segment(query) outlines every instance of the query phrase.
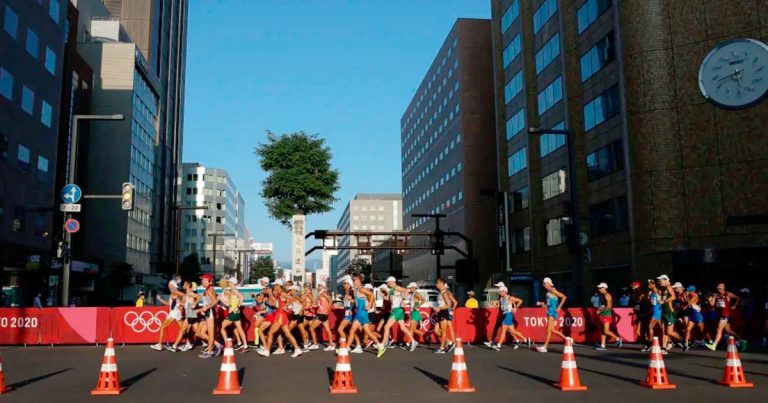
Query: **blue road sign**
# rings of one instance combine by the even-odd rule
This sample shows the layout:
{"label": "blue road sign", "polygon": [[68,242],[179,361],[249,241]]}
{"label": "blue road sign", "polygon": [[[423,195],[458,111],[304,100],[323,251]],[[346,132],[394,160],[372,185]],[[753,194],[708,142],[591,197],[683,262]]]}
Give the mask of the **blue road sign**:
{"label": "blue road sign", "polygon": [[75,184],[68,184],[63,187],[61,194],[61,198],[64,203],[71,204],[77,203],[82,197],[82,192],[80,188]]}
{"label": "blue road sign", "polygon": [[70,219],[65,222],[64,226],[65,230],[69,233],[74,233],[78,232],[80,228],[80,224],[78,220],[74,219]]}

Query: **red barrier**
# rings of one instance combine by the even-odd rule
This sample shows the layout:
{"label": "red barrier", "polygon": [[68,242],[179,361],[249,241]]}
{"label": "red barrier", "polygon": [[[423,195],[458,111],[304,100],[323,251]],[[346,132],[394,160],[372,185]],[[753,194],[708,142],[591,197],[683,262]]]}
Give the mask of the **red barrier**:
{"label": "red barrier", "polygon": [[38,344],[40,337],[40,330],[42,323],[40,312],[42,310],[35,308],[4,308],[0,310],[0,344],[6,345],[33,344]]}
{"label": "red barrier", "polygon": [[46,308],[40,309],[41,320],[42,324],[40,342],[42,344],[84,344],[105,343],[110,334],[110,308],[102,308],[91,307],[87,308]]}
{"label": "red barrier", "polygon": [[[169,310],[167,307],[145,307],[141,308],[131,307],[120,307],[111,309],[111,333],[116,343],[120,343],[153,344],[158,342],[159,332],[163,322],[167,319]],[[163,342],[173,342],[178,333],[178,325],[172,324],[165,329]]]}

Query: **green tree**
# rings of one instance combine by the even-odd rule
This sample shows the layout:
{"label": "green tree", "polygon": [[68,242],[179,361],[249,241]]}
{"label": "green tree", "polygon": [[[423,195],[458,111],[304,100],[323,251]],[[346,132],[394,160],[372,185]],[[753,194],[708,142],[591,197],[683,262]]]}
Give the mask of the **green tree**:
{"label": "green tree", "polygon": [[332,211],[332,204],[337,200],[334,195],[339,189],[338,178],[340,173],[331,166],[332,154],[330,149],[318,135],[308,135],[303,131],[279,135],[267,130],[267,141],[259,145],[254,152],[259,158],[261,167],[268,175],[263,182],[261,195],[264,199],[269,215],[290,228],[292,215],[298,214],[307,215]]}
{"label": "green tree", "polygon": [[199,282],[198,278],[202,273],[202,269],[200,265],[200,260],[198,254],[194,252],[186,256],[185,256],[180,265],[179,272],[180,276],[185,280]]}
{"label": "green tree", "polygon": [[251,282],[255,282],[259,279],[263,277],[269,277],[270,282],[274,281],[276,276],[276,272],[274,267],[274,263],[271,257],[267,256],[260,256],[257,260],[251,263],[250,272],[250,276]]}
{"label": "green tree", "polygon": [[366,259],[359,257],[355,257],[350,263],[350,270],[354,272],[361,272],[364,276],[364,281],[370,281],[371,279],[372,266],[370,262]]}

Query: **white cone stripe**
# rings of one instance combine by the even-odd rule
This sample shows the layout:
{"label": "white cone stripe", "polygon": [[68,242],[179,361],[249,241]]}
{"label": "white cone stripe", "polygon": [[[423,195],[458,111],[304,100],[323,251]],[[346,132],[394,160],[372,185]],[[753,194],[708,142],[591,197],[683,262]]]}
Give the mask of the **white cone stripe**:
{"label": "white cone stripe", "polygon": [[338,356],[348,356],[348,349],[346,348],[340,348],[339,351]]}
{"label": "white cone stripe", "polygon": [[656,346],[655,346],[653,347],[652,348],[651,353],[658,354],[662,353],[660,347]]}
{"label": "white cone stripe", "polygon": [[562,363],[561,368],[566,369],[576,369],[577,367],[576,362],[574,361],[562,361]]}
{"label": "white cone stripe", "polygon": [[459,356],[459,355],[463,356],[464,354],[463,348],[456,348],[454,352],[454,355]]}
{"label": "white cone stripe", "polygon": [[115,352],[114,348],[106,348],[104,356],[115,356]]}
{"label": "white cone stripe", "polygon": [[737,347],[735,345],[731,344],[729,344],[727,348],[727,352],[730,353],[736,353],[737,351]]}
{"label": "white cone stripe", "polygon": [[467,368],[466,363],[452,363],[452,371],[467,371]]}
{"label": "white cone stripe", "polygon": [[566,346],[563,351],[565,353],[569,354],[573,354],[574,352],[572,346]]}
{"label": "white cone stripe", "polygon": [[225,348],[223,356],[234,356],[233,349],[231,348]]}
{"label": "white cone stripe", "polygon": [[726,362],[726,366],[729,367],[741,367],[742,364],[741,363],[740,359],[727,359]]}
{"label": "white cone stripe", "polygon": [[235,372],[237,371],[236,364],[234,363],[222,363],[221,368],[220,370],[223,372]]}
{"label": "white cone stripe", "polygon": [[652,368],[661,369],[665,368],[664,362],[662,361],[651,360],[649,366]]}
{"label": "white cone stripe", "polygon": [[351,372],[351,365],[348,363],[338,363],[337,362],[335,371],[340,372]]}
{"label": "white cone stripe", "polygon": [[113,363],[114,364],[102,364],[101,368],[101,372],[117,372],[117,365]]}

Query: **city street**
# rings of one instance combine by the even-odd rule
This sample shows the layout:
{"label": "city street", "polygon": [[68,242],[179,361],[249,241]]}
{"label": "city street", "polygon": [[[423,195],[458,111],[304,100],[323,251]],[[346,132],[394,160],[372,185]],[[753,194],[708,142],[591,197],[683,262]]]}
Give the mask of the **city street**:
{"label": "city street", "polygon": [[[664,358],[671,382],[677,385],[677,390],[653,391],[640,386],[635,382],[645,378],[648,356],[633,345],[600,353],[585,346],[575,346],[581,382],[590,389],[585,392],[562,392],[550,386],[559,376],[562,349],[558,344],[545,355],[526,349],[497,352],[471,345],[465,348],[471,382],[478,392],[471,394],[452,394],[441,389],[450,372],[452,354],[437,355],[422,347],[413,354],[400,350],[390,350],[380,359],[369,353],[351,356],[352,369],[359,393],[351,396],[329,395],[328,388],[336,357],[331,353],[315,351],[293,360],[286,355],[263,358],[252,352],[235,355],[243,384],[242,396],[215,397],[210,394],[216,385],[221,358],[202,360],[194,353],[155,352],[144,346],[117,347],[116,351],[121,383],[126,389],[121,396],[100,398],[118,401],[220,401],[224,399],[251,401],[257,399],[279,402],[308,401],[364,401],[377,402],[405,400],[416,401],[492,401],[498,399],[521,399],[529,401],[615,401],[619,397],[624,402],[655,400],[659,401],[698,402],[727,401],[735,402],[764,401],[768,384],[768,355],[761,352],[741,354],[747,380],[756,384],[754,389],[731,389],[712,383],[722,377],[725,352],[692,350],[687,353],[672,353]],[[60,347],[8,348],[1,350],[7,385],[16,386],[16,390],[0,397],[3,402],[24,402],[55,399],[56,403],[77,402],[94,399],[89,393],[96,383],[105,347],[82,346],[78,347]]]}

